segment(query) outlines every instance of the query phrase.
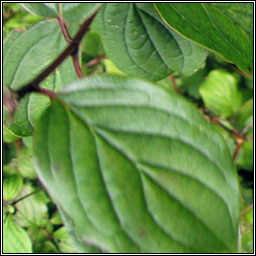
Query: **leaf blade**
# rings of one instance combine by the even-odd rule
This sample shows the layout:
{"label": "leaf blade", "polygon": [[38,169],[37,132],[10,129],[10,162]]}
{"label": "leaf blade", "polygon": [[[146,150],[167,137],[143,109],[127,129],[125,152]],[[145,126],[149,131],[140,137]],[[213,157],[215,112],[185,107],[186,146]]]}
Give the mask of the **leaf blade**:
{"label": "leaf blade", "polygon": [[[113,76],[101,76],[84,79],[71,85],[58,95],[60,101],[53,104],[40,122],[34,140],[37,171],[41,179],[58,202],[72,218],[74,231],[85,243],[89,242],[107,252],[127,252],[127,248],[133,244],[134,252],[198,252],[235,251],[237,238],[239,211],[239,191],[231,155],[224,141],[194,107],[178,96],[145,81]],[[160,195],[177,221],[166,224],[164,220],[169,217],[159,214],[163,206],[152,199],[153,191]],[[190,238],[194,226],[191,223],[197,223],[198,237]],[[41,147],[42,141],[48,141],[50,150]],[[190,224],[181,224],[188,214],[190,217]],[[49,161],[44,158],[50,153],[53,163],[48,167]],[[87,228],[86,234],[79,226],[86,222]],[[60,142],[57,135],[58,130],[65,138]],[[50,137],[40,133],[47,128]],[[153,179],[154,184],[149,183],[145,175]],[[183,239],[185,227],[189,229],[186,234],[186,239]],[[69,177],[70,183],[64,182],[63,177]],[[103,208],[107,217],[101,218]],[[169,203],[176,200],[176,208]],[[160,189],[157,184],[161,185],[168,193]],[[171,199],[169,193],[174,194],[176,199]],[[182,211],[183,219],[176,213]],[[73,191],[70,195],[62,191]],[[102,201],[97,198],[98,194],[102,196]],[[221,219],[220,223],[216,224],[216,219]],[[183,207],[177,203],[182,201]],[[58,162],[58,169],[54,163]],[[211,198],[210,203],[207,198]],[[154,230],[154,234],[149,230]]]}
{"label": "leaf blade", "polygon": [[11,216],[8,216],[6,220],[5,221],[3,229],[4,229],[3,244],[3,249],[4,253],[32,253],[32,243],[26,231],[19,226],[13,221]]}
{"label": "leaf blade", "polygon": [[99,15],[94,23],[93,28],[102,35],[105,49],[107,54],[119,69],[127,74],[136,75],[154,80],[160,80],[174,72],[172,71],[182,72],[186,74],[192,73],[201,66],[206,56],[206,52],[201,48],[181,37],[174,31],[168,28],[161,20],[154,8],[152,4],[141,4],[110,4],[104,5]]}
{"label": "leaf blade", "polygon": [[237,64],[240,69],[249,74],[251,74],[253,67],[252,51],[253,51],[251,40],[249,40],[245,32],[241,28],[237,26],[225,15],[209,4],[193,3],[184,4],[172,3],[155,3],[155,6],[162,16],[168,25],[172,27],[184,36],[209,49],[220,54],[229,62]]}

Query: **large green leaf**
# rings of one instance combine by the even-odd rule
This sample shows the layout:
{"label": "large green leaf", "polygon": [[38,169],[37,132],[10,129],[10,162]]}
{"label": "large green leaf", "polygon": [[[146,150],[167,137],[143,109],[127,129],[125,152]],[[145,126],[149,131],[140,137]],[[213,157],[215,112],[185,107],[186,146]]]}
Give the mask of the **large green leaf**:
{"label": "large green leaf", "polygon": [[204,102],[207,107],[219,116],[224,117],[229,117],[235,114],[239,109],[242,103],[242,95],[238,88],[238,79],[234,76],[228,72],[221,70],[214,70],[209,73],[207,78],[200,86],[199,92],[202,96]]}
{"label": "large green leaf", "polygon": [[32,253],[32,243],[26,231],[19,226],[12,220],[12,216],[8,216],[3,226],[3,253]]}
{"label": "large green leaf", "polygon": [[40,179],[73,224],[72,229],[80,241],[98,247],[105,252],[217,252],[236,252],[237,246],[239,211],[239,193],[237,179],[229,149],[221,136],[214,130],[209,121],[205,120],[195,107],[179,96],[155,85],[141,80],[115,76],[97,76],[75,82],[63,91],[43,115],[36,128],[34,138],[34,151],[36,168]]}
{"label": "large green leaf", "polygon": [[208,3],[154,3],[157,9],[167,24],[187,38],[221,55],[228,61],[237,64],[240,69],[249,74],[251,74],[253,69],[253,44],[251,38],[248,37],[247,33],[234,23],[232,20],[217,9]]}
{"label": "large green leaf", "polygon": [[128,74],[140,76],[153,80],[160,80],[166,77],[175,71],[187,74],[191,74],[201,66],[206,56],[206,51],[198,46],[180,36],[173,30],[166,26],[154,8],[152,3],[108,3],[103,6],[94,23],[93,28],[101,34],[105,50],[107,55],[116,65],[120,70]]}
{"label": "large green leaf", "polygon": [[64,21],[67,22],[81,22],[91,16],[102,4],[100,3],[23,3],[22,5],[25,9],[34,14],[45,17],[50,18],[57,18],[59,14],[61,8]]}
{"label": "large green leaf", "polygon": [[[14,89],[19,89],[25,84],[30,82],[34,78],[54,60],[65,48],[67,44],[59,28],[59,24],[56,22],[51,22],[45,21],[31,27],[26,32],[14,31],[5,39],[3,50],[3,60],[4,75],[3,82],[4,86]],[[24,98],[23,98],[14,116],[11,124],[9,124],[9,129],[15,134],[21,136],[26,136],[31,135],[34,125],[42,112],[43,112],[50,102],[50,100],[42,95],[33,94]],[[50,75],[45,81],[41,83],[41,87],[56,91],[58,91],[77,78],[72,62],[71,58],[68,58],[65,62]],[[71,30],[77,30],[76,25]]]}

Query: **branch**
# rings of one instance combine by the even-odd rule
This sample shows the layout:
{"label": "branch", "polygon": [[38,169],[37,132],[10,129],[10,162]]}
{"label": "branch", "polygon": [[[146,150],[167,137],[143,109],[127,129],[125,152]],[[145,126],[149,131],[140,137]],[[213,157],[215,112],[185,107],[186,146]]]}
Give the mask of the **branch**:
{"label": "branch", "polygon": [[82,24],[79,30],[72,41],[69,45],[56,59],[53,63],[52,63],[45,69],[34,79],[28,84],[24,86],[20,89],[16,91],[17,94],[19,98],[21,98],[26,94],[30,92],[39,92],[43,93],[40,90],[39,84],[57,68],[68,56],[76,54],[78,50],[79,45],[83,37],[88,30],[91,23],[95,17],[98,11],[96,11],[93,15]]}

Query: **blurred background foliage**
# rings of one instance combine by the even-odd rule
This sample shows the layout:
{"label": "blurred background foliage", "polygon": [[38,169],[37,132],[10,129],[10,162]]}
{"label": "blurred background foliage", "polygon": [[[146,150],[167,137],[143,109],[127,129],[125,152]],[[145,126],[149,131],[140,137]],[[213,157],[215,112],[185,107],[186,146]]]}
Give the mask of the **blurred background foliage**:
{"label": "blurred background foliage", "polygon": [[[216,129],[226,141],[231,155],[235,155],[235,163],[239,178],[241,193],[241,219],[240,224],[242,253],[253,253],[253,78],[239,71],[235,65],[228,63],[216,54],[209,52],[206,62],[197,72],[190,76],[175,74],[158,82],[159,85],[167,88],[171,91],[175,91],[192,101],[205,116],[216,124]],[[67,232],[58,213],[56,206],[44,189],[38,179],[33,165],[32,154],[32,137],[26,137],[22,138],[15,136],[4,124],[3,131],[3,206],[4,229],[3,248],[5,253],[20,253],[24,252],[43,253],[74,253],[75,249],[69,244]],[[91,30],[86,35],[81,44],[81,61],[83,72],[88,75],[95,73],[115,73],[124,75],[105,55],[100,35]],[[9,32],[15,29],[24,30],[29,26],[42,21],[41,17],[33,15],[24,10],[19,3],[3,3],[3,39],[7,37]]]}

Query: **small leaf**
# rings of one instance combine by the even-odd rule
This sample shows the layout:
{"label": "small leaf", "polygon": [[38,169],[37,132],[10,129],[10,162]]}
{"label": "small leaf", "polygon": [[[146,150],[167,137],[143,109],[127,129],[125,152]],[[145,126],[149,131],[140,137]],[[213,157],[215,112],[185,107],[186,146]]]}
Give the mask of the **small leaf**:
{"label": "small leaf", "polygon": [[173,30],[166,26],[154,8],[152,3],[108,3],[103,6],[94,23],[93,28],[102,35],[103,44],[107,55],[121,71],[130,75],[135,75],[153,80],[160,80],[166,77],[175,71],[186,74],[191,74],[201,66],[206,57],[206,51],[201,47],[196,45],[180,36]]}
{"label": "small leaf", "polygon": [[130,252],[184,253],[193,252],[233,252],[237,251],[239,211],[239,191],[237,177],[233,164],[233,160],[225,142],[208,121],[204,119],[194,106],[181,97],[158,86],[142,80],[115,76],[98,76],[80,80],[72,84],[63,91],[43,115],[35,130],[34,141],[35,162],[40,179],[64,213],[63,221],[68,224],[68,230],[79,244],[92,245],[105,252],[115,253]]}
{"label": "small leaf", "polygon": [[16,143],[4,143],[3,146],[3,165],[6,166],[16,157],[17,153],[17,147]]}
{"label": "small leaf", "polygon": [[100,35],[94,31],[91,31],[87,32],[84,38],[81,43],[82,51],[89,55],[97,57],[98,56],[103,56],[105,55]]}
{"label": "small leaf", "polygon": [[75,252],[74,248],[72,248],[70,243],[68,239],[68,233],[65,227],[61,227],[53,233],[53,235],[59,248],[60,248],[61,252],[71,253],[75,253]]}
{"label": "small leaf", "polygon": [[[4,86],[9,87],[15,90],[20,88],[33,79],[55,59],[65,48],[67,44],[59,28],[59,23],[46,21],[31,27],[26,32],[20,32],[14,31],[8,35],[4,43],[3,52],[3,59],[4,75],[3,82]],[[32,134],[34,126],[40,116],[50,103],[49,97],[33,93],[32,95],[26,95],[21,101],[17,109],[10,125],[6,123],[6,116],[3,123],[15,134],[21,136],[27,136]],[[62,89],[69,83],[77,78],[72,62],[71,58],[68,58],[55,71],[40,84],[42,88],[46,88],[52,90],[57,91]],[[73,26],[71,30],[76,30],[77,26]]]}
{"label": "small leaf", "polygon": [[[16,207],[17,211],[15,216],[15,220],[20,226],[27,227],[31,225],[43,226],[47,224],[48,218],[48,210],[46,204],[46,202],[49,200],[45,197],[44,192],[39,192],[37,193],[29,196],[22,200],[17,203],[16,202]],[[23,191],[22,197],[23,196],[27,195],[32,192],[33,192],[32,188],[28,185]]]}
{"label": "small leaf", "polygon": [[19,138],[19,136],[15,135],[11,130],[10,131],[4,123],[3,125],[3,141],[9,143],[17,141]]}
{"label": "small leaf", "polygon": [[21,174],[24,178],[33,179],[35,179],[37,176],[34,167],[32,157],[32,149],[26,148],[28,147],[23,147],[20,151],[18,157],[18,169]]}
{"label": "small leaf", "polygon": [[[229,62],[237,64],[240,69],[249,74],[251,74],[253,69],[253,45],[252,41],[245,32],[228,17],[208,3],[155,3],[154,5],[167,24],[185,37],[223,56]],[[251,24],[253,21],[251,18]]]}
{"label": "small leaf", "polygon": [[236,78],[231,74],[225,71],[219,70],[214,70],[209,73],[207,78],[201,85],[199,91],[202,96],[205,105],[217,115],[221,117],[229,117],[233,115],[237,112],[240,107],[242,103],[242,96],[238,88],[238,82]]}
{"label": "small leaf", "polygon": [[26,10],[34,14],[45,17],[50,18],[58,18],[59,12],[59,8],[63,9],[62,10],[62,14],[65,22],[81,22],[91,16],[102,4],[98,3],[24,3],[22,4],[21,4]]}
{"label": "small leaf", "polygon": [[68,239],[68,235],[67,231],[65,227],[60,227],[62,228],[57,229],[53,234],[56,239],[62,240],[66,240]]}
{"label": "small leaf", "polygon": [[3,252],[6,253],[32,253],[32,243],[26,231],[15,223],[12,219],[12,216],[8,216],[4,224],[3,229]]}
{"label": "small leaf", "polygon": [[235,116],[235,118],[234,123],[237,128],[241,131],[246,127],[252,122],[253,122],[253,98],[251,98],[251,99],[244,103],[240,108]]}
{"label": "small leaf", "polygon": [[3,196],[4,200],[9,201],[10,201],[16,198],[21,190],[23,186],[23,181],[22,177],[18,174],[14,174],[4,179],[3,184]]}
{"label": "small leaf", "polygon": [[239,151],[236,162],[239,167],[253,172],[253,165],[254,161],[253,156],[253,141],[245,141],[239,150]]}
{"label": "small leaf", "polygon": [[50,220],[50,223],[54,225],[59,225],[63,223],[63,222],[59,213],[57,212],[56,211]]}

